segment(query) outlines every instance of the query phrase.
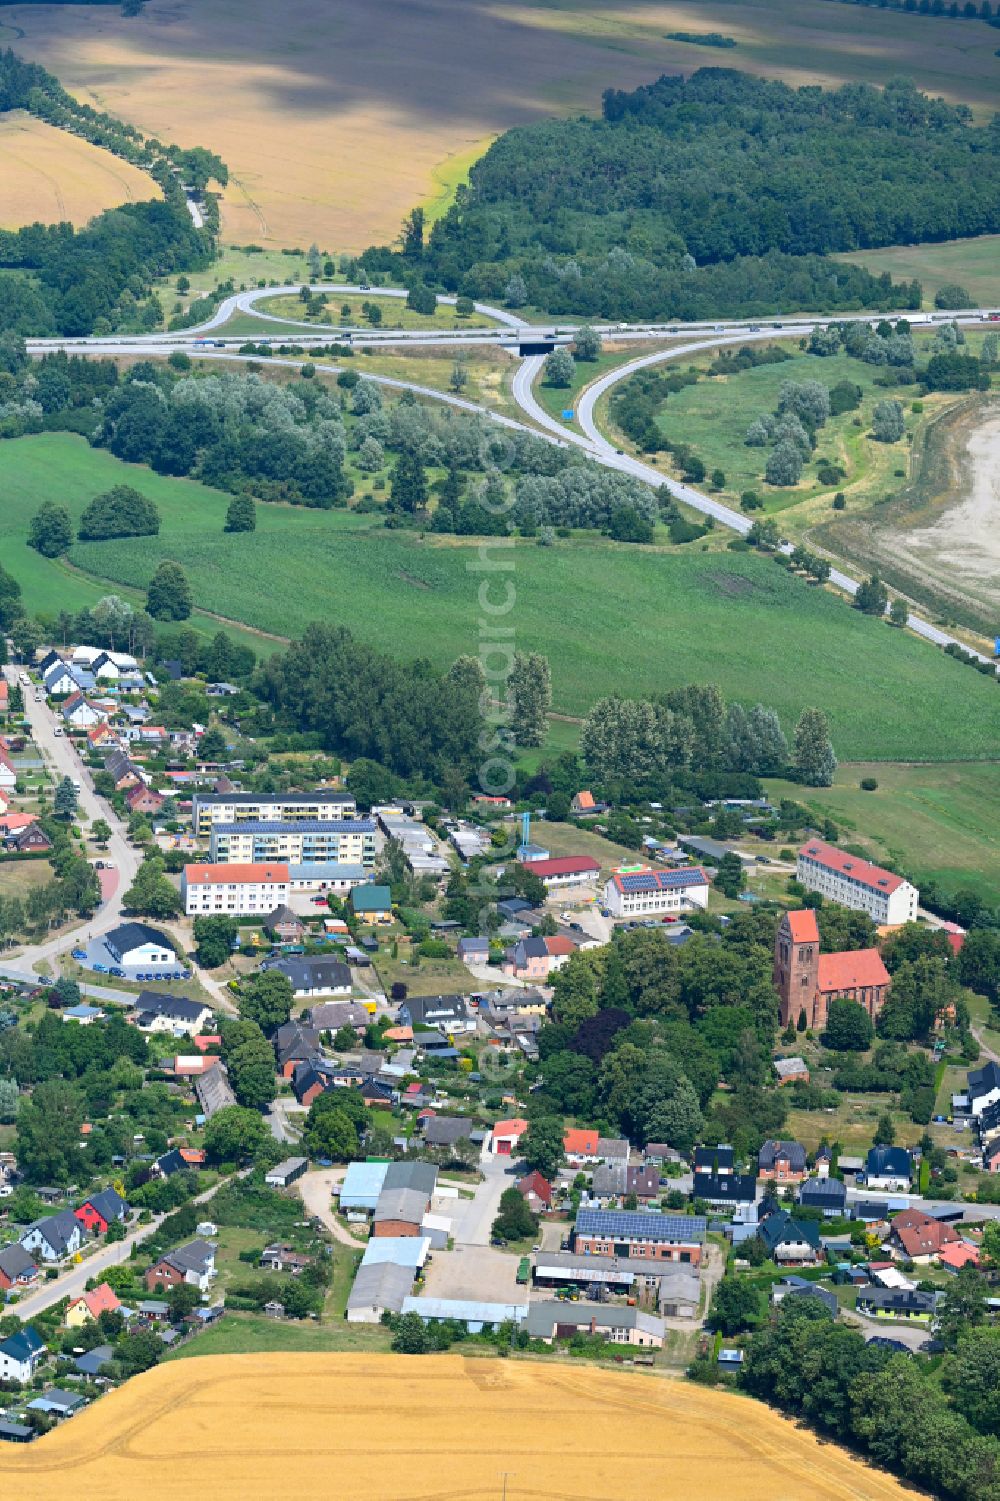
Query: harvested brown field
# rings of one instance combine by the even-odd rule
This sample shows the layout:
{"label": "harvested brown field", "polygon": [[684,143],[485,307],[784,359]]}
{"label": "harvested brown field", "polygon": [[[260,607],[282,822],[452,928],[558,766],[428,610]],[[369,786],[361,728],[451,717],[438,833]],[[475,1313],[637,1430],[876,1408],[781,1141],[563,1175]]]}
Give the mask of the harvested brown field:
{"label": "harvested brown field", "polygon": [[[602,91],[719,63],[797,83],[879,82],[903,73],[931,92],[991,114],[996,100],[996,61],[985,25],[812,0],[392,0],[285,0],[150,0],[139,17],[123,18],[116,7],[29,5],[5,7],[0,40],[50,68],[69,90],[166,141],[211,147],[225,158],[234,176],[223,209],[223,239],[282,246],[318,244],[332,251],[356,250],[395,235],[404,213],[424,199],[438,212],[469,164],[493,135],[514,124],[561,112],[598,111]],[[665,32],[720,30],[738,41],[727,52],[668,40]]]}
{"label": "harvested brown field", "polygon": [[506,1470],[508,1501],[686,1501],[694,1490],[741,1501],[897,1501],[914,1493],[751,1400],[650,1376],[526,1362],[440,1356],[270,1354],[208,1357],[168,1364],[133,1380],[28,1449],[3,1446],[0,1475],[14,1493],[39,1501],[64,1501],[67,1489],[107,1501],[189,1501],[193,1493],[221,1501],[255,1501],[324,1492],[374,1501],[494,1501]]}
{"label": "harvested brown field", "polygon": [[68,221],[80,226],[97,213],[130,200],[141,200],[160,196],[160,190],[148,175],[100,148],[18,110],[0,115],[0,228],[14,228],[33,221],[51,222]]}

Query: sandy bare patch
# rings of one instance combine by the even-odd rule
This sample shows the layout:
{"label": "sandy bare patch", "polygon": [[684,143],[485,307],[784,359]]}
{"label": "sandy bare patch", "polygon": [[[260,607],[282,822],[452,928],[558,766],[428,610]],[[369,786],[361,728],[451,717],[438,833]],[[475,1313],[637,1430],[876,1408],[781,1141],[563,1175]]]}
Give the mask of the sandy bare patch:
{"label": "sandy bare patch", "polygon": [[959,458],[962,500],[948,506],[932,525],[896,533],[895,544],[900,558],[931,574],[942,573],[951,581],[963,579],[974,585],[977,594],[1000,605],[1000,409],[995,408],[965,439]]}

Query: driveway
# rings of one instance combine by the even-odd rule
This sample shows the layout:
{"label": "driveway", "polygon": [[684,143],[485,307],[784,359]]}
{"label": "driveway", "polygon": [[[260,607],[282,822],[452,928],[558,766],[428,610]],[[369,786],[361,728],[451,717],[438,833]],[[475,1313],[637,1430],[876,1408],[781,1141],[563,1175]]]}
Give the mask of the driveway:
{"label": "driveway", "polygon": [[332,1189],[342,1182],[346,1171],[344,1166],[310,1171],[297,1180],[295,1186],[309,1215],[314,1216],[329,1230],[336,1240],[356,1251],[363,1251],[368,1238],[367,1232],[362,1226],[362,1238],[358,1239],[340,1223],[332,1207]]}
{"label": "driveway", "polygon": [[492,1222],[498,1213],[500,1197],[505,1189],[516,1184],[518,1174],[508,1159],[484,1155],[480,1164],[484,1179],[476,1188],[473,1199],[450,1200],[446,1211],[453,1221],[453,1234],[456,1245],[489,1247]]}

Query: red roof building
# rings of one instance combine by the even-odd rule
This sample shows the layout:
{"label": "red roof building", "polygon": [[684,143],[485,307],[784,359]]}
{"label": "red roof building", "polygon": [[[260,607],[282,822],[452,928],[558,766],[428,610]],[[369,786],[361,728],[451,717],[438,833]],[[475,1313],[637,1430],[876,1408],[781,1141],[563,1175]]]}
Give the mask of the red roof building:
{"label": "red roof building", "polygon": [[871,948],[861,950],[818,955],[818,988],[821,993],[852,999],[860,999],[860,992],[876,988],[887,989],[890,983],[890,977],[878,950]]}
{"label": "red roof building", "polygon": [[599,1132],[595,1129],[570,1128],[564,1133],[563,1146],[568,1161],[572,1164],[579,1164],[587,1162],[597,1162],[599,1158]]}
{"label": "red roof building", "polygon": [[820,954],[818,925],[815,911],[805,910],[785,912],[778,927],[775,942],[773,980],[779,999],[779,1017],[782,1026],[797,1026],[804,1016],[804,1025],[818,1031],[826,1027],[831,1002],[836,999],[847,999],[862,1005],[872,1020],[876,1019],[884,1004],[891,981],[878,950],[873,948],[829,954]]}
{"label": "red roof building", "polygon": [[904,878],[833,845],[815,839],[802,846],[797,855],[797,878],[809,889],[852,909],[866,911],[876,924],[894,926],[916,919],[919,892]]}
{"label": "red roof building", "polygon": [[915,1261],[928,1261],[936,1257],[948,1246],[960,1242],[960,1237],[952,1226],[934,1218],[915,1208],[903,1211],[891,1221],[890,1238],[908,1259]]}
{"label": "red roof building", "polygon": [[552,1203],[552,1186],[539,1171],[535,1170],[517,1182],[517,1188],[535,1214],[551,1209]]}

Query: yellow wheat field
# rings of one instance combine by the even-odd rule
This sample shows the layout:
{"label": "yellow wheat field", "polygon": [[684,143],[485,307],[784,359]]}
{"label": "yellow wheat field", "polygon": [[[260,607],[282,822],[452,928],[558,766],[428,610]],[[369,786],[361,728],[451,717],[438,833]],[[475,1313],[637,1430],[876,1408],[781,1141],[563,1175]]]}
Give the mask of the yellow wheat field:
{"label": "yellow wheat field", "polygon": [[127,201],[160,197],[160,190],[149,176],[98,147],[19,111],[0,115],[0,228],[12,228],[35,221],[50,222],[67,221],[80,225],[99,212]]}
{"label": "yellow wheat field", "polygon": [[298,1495],[394,1501],[495,1501],[507,1471],[507,1501],[672,1501],[724,1497],[729,1501],[902,1501],[913,1493],[750,1400],[647,1376],[562,1366],[441,1356],[427,1357],[263,1354],[209,1357],[168,1364],[132,1381],[28,1449],[0,1446],[0,1480],[5,1494],[35,1501],[64,1501],[68,1494],[110,1501],[281,1501]]}
{"label": "yellow wheat field", "polygon": [[[404,213],[424,200],[439,206],[492,136],[514,124],[562,112],[599,111],[602,90],[648,82],[661,74],[720,64],[801,83],[878,82],[904,73],[926,89],[991,114],[997,97],[992,34],[983,25],[812,0],[281,0],[148,0],[140,17],[123,18],[117,6],[18,4],[0,10],[0,42],[49,67],[70,91],[170,143],[211,147],[228,163],[234,178],[222,204],[224,240],[354,251],[395,236]],[[667,40],[665,32],[719,30],[739,42],[727,52]]]}

